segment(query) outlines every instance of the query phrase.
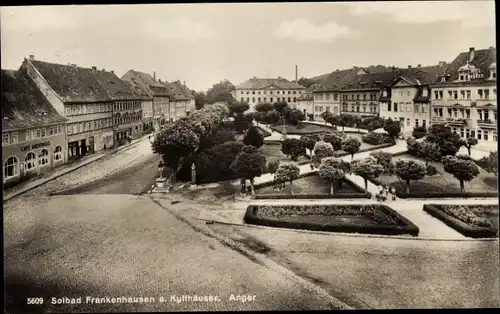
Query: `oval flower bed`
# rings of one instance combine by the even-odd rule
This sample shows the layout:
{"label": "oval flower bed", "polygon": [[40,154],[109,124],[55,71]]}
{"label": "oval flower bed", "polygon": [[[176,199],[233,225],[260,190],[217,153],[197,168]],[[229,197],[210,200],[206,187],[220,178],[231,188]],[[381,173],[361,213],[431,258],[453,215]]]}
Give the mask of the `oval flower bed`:
{"label": "oval flower bed", "polygon": [[499,231],[499,206],[495,204],[469,205],[451,205],[429,204],[425,204],[423,210],[442,221],[449,226],[465,236],[475,238],[498,237]]}
{"label": "oval flower bed", "polygon": [[359,205],[332,205],[263,205],[249,206],[244,218],[245,223],[275,227],[321,231],[379,234],[391,235],[404,234],[418,235],[419,229],[410,221],[386,205],[375,204]]}

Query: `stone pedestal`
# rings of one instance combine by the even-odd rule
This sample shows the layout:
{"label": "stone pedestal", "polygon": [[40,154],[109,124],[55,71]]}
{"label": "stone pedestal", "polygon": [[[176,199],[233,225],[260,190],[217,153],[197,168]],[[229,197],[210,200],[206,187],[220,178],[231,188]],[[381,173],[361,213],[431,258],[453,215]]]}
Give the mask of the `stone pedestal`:
{"label": "stone pedestal", "polygon": [[157,178],[156,181],[156,189],[159,190],[165,190],[167,187],[167,178]]}

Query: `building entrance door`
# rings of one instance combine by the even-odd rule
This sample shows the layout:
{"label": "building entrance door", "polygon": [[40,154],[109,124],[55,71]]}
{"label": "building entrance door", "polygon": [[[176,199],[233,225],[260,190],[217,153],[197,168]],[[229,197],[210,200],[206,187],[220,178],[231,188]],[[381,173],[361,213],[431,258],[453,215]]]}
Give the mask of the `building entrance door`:
{"label": "building entrance door", "polygon": [[81,141],[80,146],[81,156],[84,156],[87,152],[86,140],[84,139],[82,140]]}
{"label": "building entrance door", "polygon": [[94,144],[94,136],[90,136],[92,137],[89,137],[89,153],[94,153],[95,149]]}

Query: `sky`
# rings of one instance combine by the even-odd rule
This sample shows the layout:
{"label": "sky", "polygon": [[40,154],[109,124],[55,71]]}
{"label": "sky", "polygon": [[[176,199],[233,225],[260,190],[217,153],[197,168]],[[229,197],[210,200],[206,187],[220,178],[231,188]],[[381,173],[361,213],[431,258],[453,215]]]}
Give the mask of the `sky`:
{"label": "sky", "polygon": [[150,73],[156,72],[156,78],[169,81],[176,80],[185,81],[188,87],[198,91],[205,90],[225,78],[237,85],[252,77],[282,77],[295,80],[295,64],[299,69],[299,77],[311,77],[354,66],[385,65],[406,67],[410,65],[433,65],[441,61],[451,62],[460,52],[468,51],[470,47],[484,49],[495,45],[495,12],[494,1],[428,1],[281,3],[177,4],[124,5],[91,5],[0,7],[2,69],[18,69],[24,58],[33,55],[38,60],[63,64],[73,63],[85,67],[95,66],[99,69],[113,70],[120,77],[130,69]]}

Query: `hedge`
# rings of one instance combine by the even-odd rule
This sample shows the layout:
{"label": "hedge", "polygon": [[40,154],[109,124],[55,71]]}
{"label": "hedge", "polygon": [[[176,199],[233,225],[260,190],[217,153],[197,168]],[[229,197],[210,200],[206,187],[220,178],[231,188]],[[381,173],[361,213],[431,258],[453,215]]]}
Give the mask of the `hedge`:
{"label": "hedge", "polygon": [[329,194],[304,194],[284,195],[280,194],[254,195],[253,198],[256,199],[343,199],[348,198],[352,199],[365,198],[371,199],[371,193],[359,194],[361,193],[338,193],[333,195]]}
{"label": "hedge", "polygon": [[424,204],[423,210],[428,213],[432,216],[440,220],[450,227],[454,229],[463,235],[467,237],[476,238],[485,238],[498,237],[498,230],[482,227],[474,226],[464,222],[459,219],[447,214],[440,209],[442,205],[436,204]]}
{"label": "hedge", "polygon": [[262,134],[264,138],[267,137],[271,135],[271,133],[260,126],[255,126],[261,131],[261,135]]}
{"label": "hedge", "polygon": [[[390,147],[396,145],[392,143],[387,143],[385,144],[378,145],[371,147],[369,147],[362,149],[355,153],[355,155],[361,153],[369,151],[373,151],[379,149]],[[344,151],[337,151],[335,152],[334,153],[334,157],[342,157],[351,155],[351,154]]]}
{"label": "hedge", "polygon": [[[330,225],[326,225],[309,222],[296,222],[284,221],[277,217],[260,217],[256,215],[259,206],[248,206],[244,219],[244,223],[282,228],[301,229],[317,231],[342,232],[347,233],[358,233],[381,234],[388,235],[409,234],[414,236],[418,236],[419,228],[407,219],[388,206],[379,204],[371,204],[367,205],[328,205],[337,208],[347,207],[356,208],[360,211],[369,206],[376,208],[399,225],[354,224]],[[290,206],[306,208],[316,206],[314,205],[289,205]],[[283,207],[288,205],[280,206],[278,207]]]}
{"label": "hedge", "polygon": [[479,198],[498,197],[500,193],[496,192],[442,192],[444,193],[438,192],[429,192],[423,193],[417,192],[403,193],[396,191],[396,196],[400,198],[461,198],[459,197],[468,198]]}

